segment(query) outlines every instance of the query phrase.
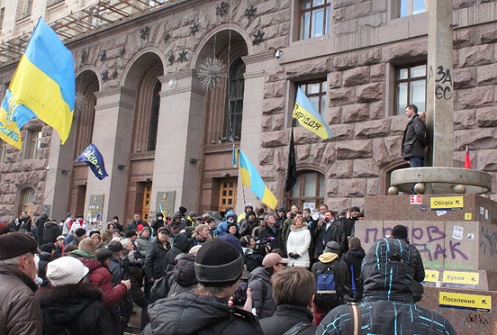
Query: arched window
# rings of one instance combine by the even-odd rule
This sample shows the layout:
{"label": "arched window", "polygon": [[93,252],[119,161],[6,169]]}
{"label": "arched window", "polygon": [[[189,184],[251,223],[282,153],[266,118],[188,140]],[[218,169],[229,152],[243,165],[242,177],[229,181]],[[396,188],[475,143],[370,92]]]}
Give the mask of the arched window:
{"label": "arched window", "polygon": [[240,140],[241,132],[242,118],[244,87],[244,75],[246,67],[240,57],[233,65],[230,72],[229,82],[227,95],[228,97],[228,103],[225,120],[224,129],[224,135],[227,140],[233,139],[236,140]]}
{"label": "arched window", "polygon": [[29,187],[21,191],[20,198],[20,204],[18,213],[22,213],[20,212],[25,211],[28,213],[32,213],[32,211],[34,203],[34,189]]}
{"label": "arched window", "polygon": [[289,208],[293,205],[297,205],[301,210],[306,207],[317,208],[324,203],[325,191],[325,179],[323,174],[315,171],[308,171],[302,173],[298,176],[296,184],[293,187],[287,200],[287,208]]}

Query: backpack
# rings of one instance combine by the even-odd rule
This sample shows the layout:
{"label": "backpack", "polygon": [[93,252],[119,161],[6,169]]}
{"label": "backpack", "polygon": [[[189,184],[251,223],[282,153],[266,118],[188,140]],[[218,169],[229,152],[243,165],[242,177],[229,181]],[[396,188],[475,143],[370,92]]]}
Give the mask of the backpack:
{"label": "backpack", "polygon": [[335,281],[336,275],[335,271],[336,269],[336,264],[330,264],[324,269],[318,273],[316,278],[317,282],[317,292],[315,298],[315,304],[321,307],[331,308],[336,306],[339,304],[339,300],[338,295],[336,289],[336,285]]}

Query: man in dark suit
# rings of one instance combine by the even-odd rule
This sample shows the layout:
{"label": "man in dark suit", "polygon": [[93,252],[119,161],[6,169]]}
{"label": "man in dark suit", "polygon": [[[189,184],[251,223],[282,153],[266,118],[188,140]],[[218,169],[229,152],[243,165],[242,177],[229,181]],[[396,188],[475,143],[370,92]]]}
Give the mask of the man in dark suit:
{"label": "man in dark suit", "polygon": [[318,221],[317,229],[314,232],[316,240],[315,239],[314,259],[316,259],[322,254],[327,243],[331,241],[336,241],[340,245],[342,244],[344,237],[344,233],[341,221],[335,218],[335,214],[331,211],[327,210],[324,216],[324,221],[322,220]]}

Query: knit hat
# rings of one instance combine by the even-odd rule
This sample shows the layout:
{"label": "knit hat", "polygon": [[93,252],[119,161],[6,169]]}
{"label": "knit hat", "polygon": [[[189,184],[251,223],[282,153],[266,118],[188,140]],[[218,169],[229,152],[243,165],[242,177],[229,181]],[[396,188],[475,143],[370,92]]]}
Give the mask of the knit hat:
{"label": "knit hat", "polygon": [[108,249],[113,252],[118,252],[123,250],[123,245],[118,241],[110,241],[107,246]]}
{"label": "knit hat", "polygon": [[229,243],[230,244],[237,250],[238,250],[241,255],[243,256],[244,254],[243,249],[239,240],[235,235],[227,233],[226,233],[218,236],[216,239],[222,240]]}
{"label": "knit hat", "polygon": [[29,252],[32,253],[39,253],[36,240],[30,236],[22,233],[16,232],[0,235],[0,260],[4,260],[13,258],[19,256],[23,255]]}
{"label": "knit hat", "polygon": [[96,251],[96,247],[92,239],[90,238],[85,238],[79,242],[78,247],[79,250],[90,253],[95,254]]}
{"label": "knit hat", "polygon": [[40,249],[42,252],[46,252],[51,253],[55,248],[54,244],[52,243],[45,243],[47,244],[43,244],[40,248]]}
{"label": "knit hat", "polygon": [[335,241],[331,241],[326,244],[325,251],[323,252],[328,253],[339,253],[340,249],[341,249],[339,243]]}
{"label": "knit hat", "polygon": [[282,258],[279,254],[275,253],[268,253],[264,258],[262,264],[263,267],[268,268],[273,268],[271,267],[279,263],[287,264],[288,262],[288,258]]}
{"label": "knit hat", "polygon": [[58,286],[70,284],[77,284],[88,274],[89,270],[88,268],[84,266],[82,262],[75,258],[69,256],[65,256],[57,259],[53,261],[48,263],[47,268],[46,274],[52,285],[53,286]]}
{"label": "knit hat", "polygon": [[115,216],[114,215],[113,220],[116,219],[114,220],[119,220],[118,216]]}
{"label": "knit hat", "polygon": [[60,235],[57,237],[57,241],[62,240],[66,239],[65,238],[65,236],[64,235]]}
{"label": "knit hat", "polygon": [[129,230],[131,231],[127,231],[125,235],[127,237],[125,238],[130,238],[134,236],[136,236],[136,231],[134,230]]}
{"label": "knit hat", "polygon": [[187,210],[185,207],[181,206],[179,208],[179,212],[182,212],[180,213],[184,214],[188,211]]}
{"label": "knit hat", "polygon": [[406,227],[402,225],[396,225],[392,230],[391,234],[392,238],[403,239],[407,239],[408,237],[408,232]]}
{"label": "knit hat", "polygon": [[77,237],[81,237],[85,235],[86,234],[86,230],[83,228],[79,228],[75,230],[74,233]]}
{"label": "knit hat", "polygon": [[142,234],[144,231],[148,231],[151,232],[151,229],[147,226],[146,226],[142,229]]}
{"label": "knit hat", "polygon": [[196,212],[190,212],[189,215],[190,218],[197,217],[198,216]]}
{"label": "knit hat", "polygon": [[350,208],[350,212],[360,212],[360,208],[356,206],[354,206]]}
{"label": "knit hat", "polygon": [[237,282],[241,275],[244,269],[244,262],[241,254],[230,244],[219,239],[213,239],[204,244],[199,250],[196,256],[195,263],[195,272],[198,282],[206,286],[216,286],[218,287],[231,285]]}
{"label": "knit hat", "polygon": [[112,234],[117,233],[121,234],[120,233],[120,230],[118,229],[113,229],[112,232]]}
{"label": "knit hat", "polygon": [[109,258],[109,259],[112,258],[113,254],[111,250],[104,248],[102,248],[98,250],[96,254],[97,260],[101,261],[102,260]]}
{"label": "knit hat", "polygon": [[10,230],[9,226],[4,222],[2,221],[0,221],[0,235],[8,233]]}

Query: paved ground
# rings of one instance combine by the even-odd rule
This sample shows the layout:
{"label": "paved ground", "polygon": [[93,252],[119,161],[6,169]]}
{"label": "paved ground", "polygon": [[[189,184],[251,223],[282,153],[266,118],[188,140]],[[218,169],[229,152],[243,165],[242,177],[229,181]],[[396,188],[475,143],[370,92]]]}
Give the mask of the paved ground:
{"label": "paved ground", "polygon": [[141,308],[139,308],[135,307],[129,323],[128,324],[129,327],[128,332],[124,332],[124,335],[131,335],[140,334],[140,324],[141,312]]}

